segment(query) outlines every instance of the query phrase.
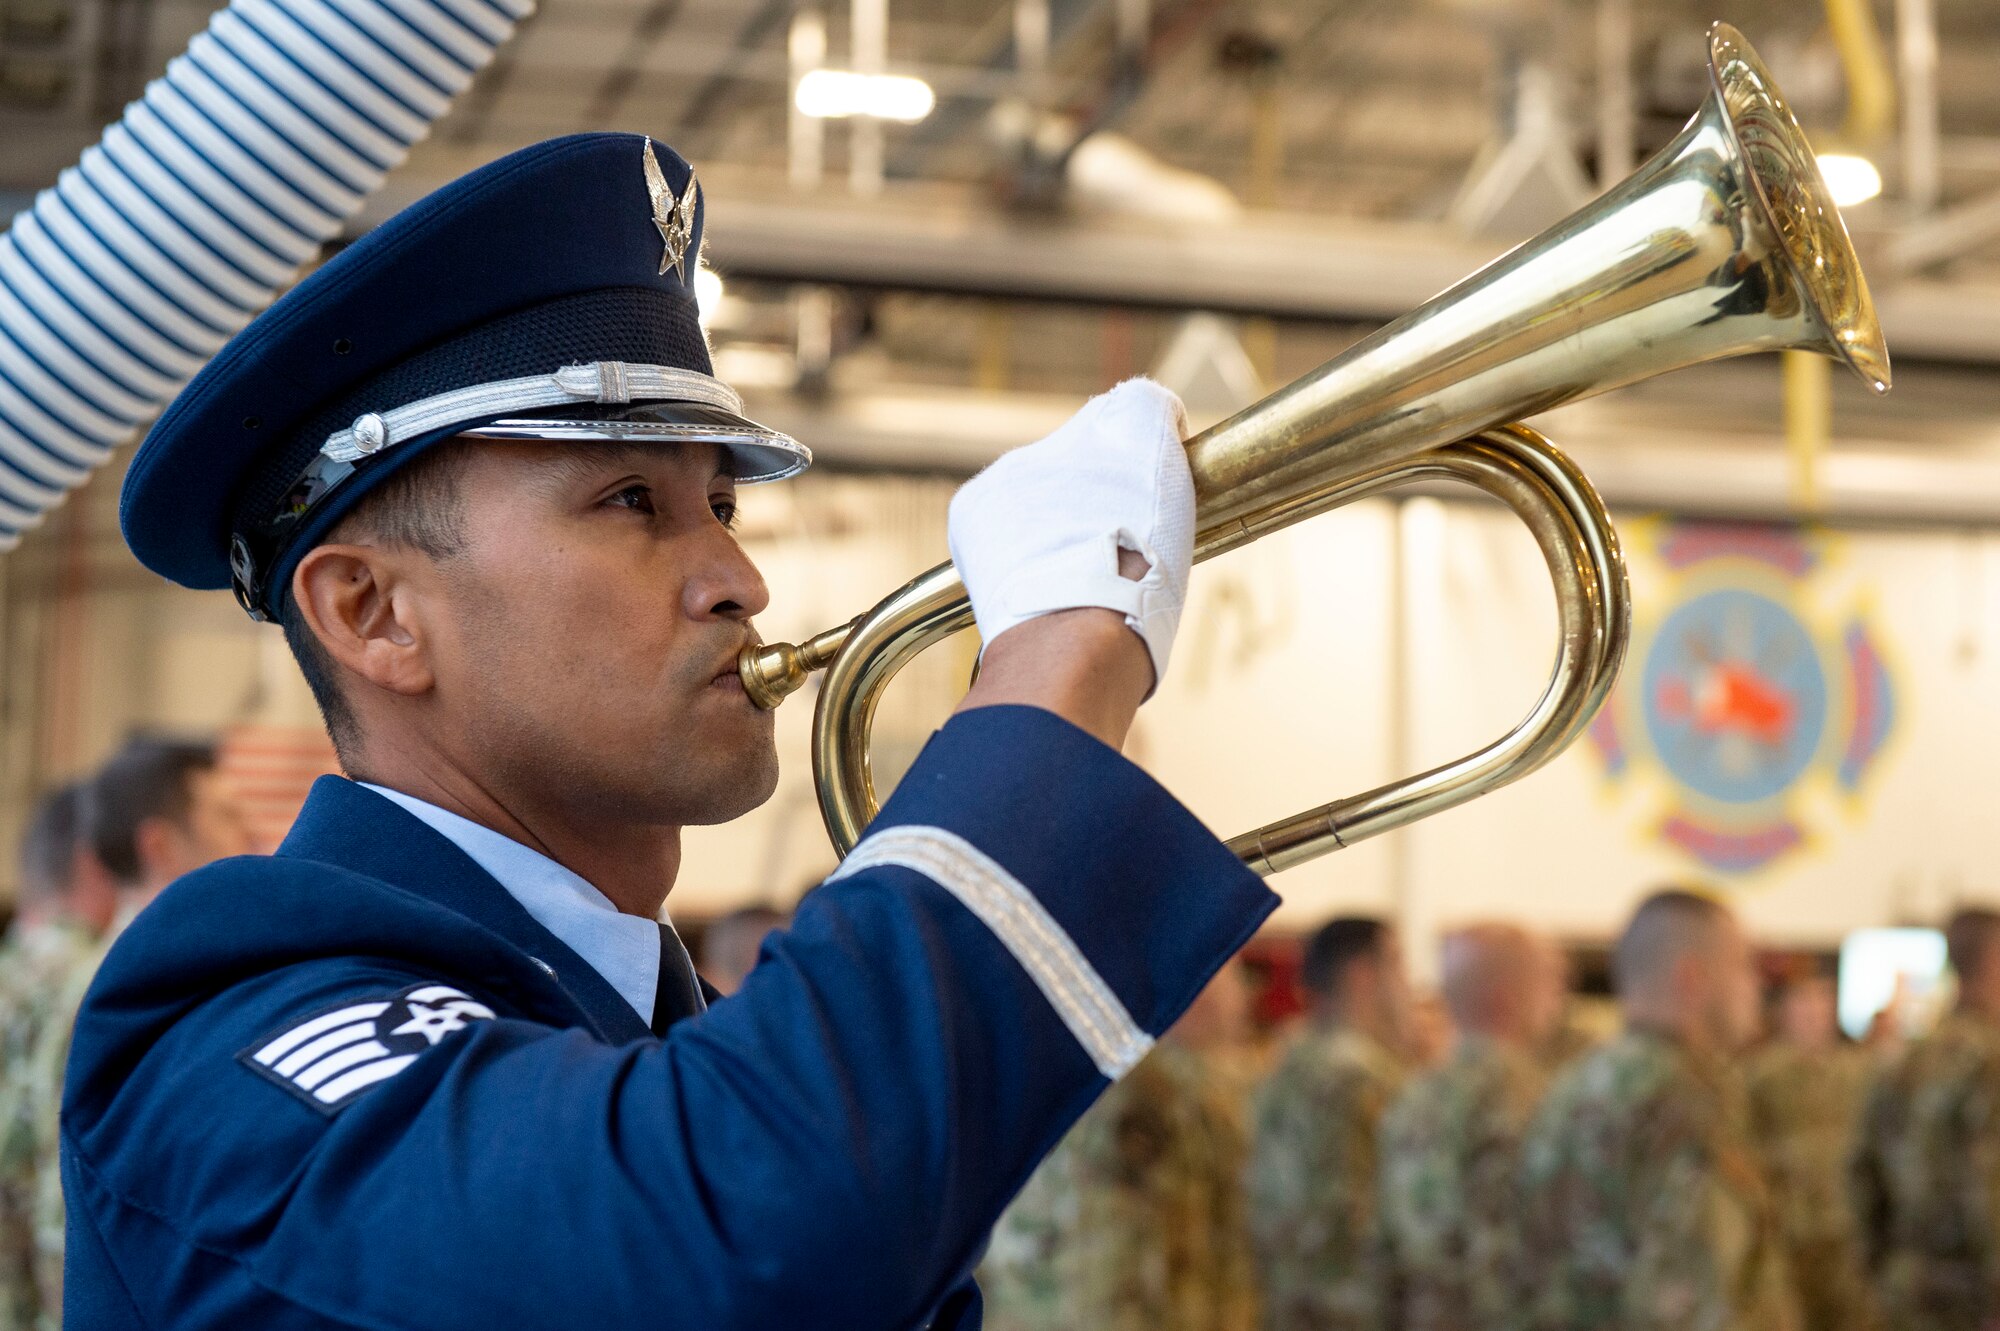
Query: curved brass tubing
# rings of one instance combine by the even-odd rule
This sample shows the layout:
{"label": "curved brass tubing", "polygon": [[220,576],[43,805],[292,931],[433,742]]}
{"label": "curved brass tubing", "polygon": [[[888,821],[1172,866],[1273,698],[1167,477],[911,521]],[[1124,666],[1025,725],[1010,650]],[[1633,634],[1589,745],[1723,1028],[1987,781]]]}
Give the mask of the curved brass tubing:
{"label": "curved brass tubing", "polygon": [[[1615,678],[1629,632],[1628,590],[1622,557],[1598,495],[1573,464],[1534,430],[1511,425],[1366,475],[1302,500],[1275,505],[1200,537],[1198,561],[1348,503],[1408,484],[1452,480],[1482,490],[1508,506],[1527,523],[1547,563],[1556,591],[1560,643],[1548,686],[1521,723],[1497,741],[1451,764],[1269,824],[1230,840],[1229,845],[1252,869],[1268,874],[1450,807],[1536,770],[1586,727]],[[824,818],[839,852],[851,849],[879,809],[868,756],[876,705],[890,679],[913,658],[941,639],[971,626],[972,613],[956,570],[945,563],[916,578],[849,627],[821,686],[812,754]]]}
{"label": "curved brass tubing", "polygon": [[[1567,402],[1703,361],[1775,349],[1809,350],[1845,362],[1878,392],[1888,390],[1891,368],[1867,287],[1805,137],[1755,52],[1735,29],[1719,23],[1709,31],[1711,94],[1677,138],[1629,178],[1585,208],[1287,387],[1187,441],[1197,500],[1197,558],[1206,558],[1331,508],[1415,481],[1448,481],[1478,488],[1511,508],[1532,530],[1556,589],[1561,638],[1550,684],[1522,722],[1497,741],[1448,765],[1267,825],[1229,843],[1244,861],[1265,874],[1454,806],[1536,769],[1579,735],[1607,694],[1626,648],[1628,592],[1615,534],[1592,486],[1560,452],[1519,420]],[[881,688],[922,647],[973,623],[960,579],[948,563],[923,574],[859,620],[793,647],[783,644],[747,649],[739,667],[751,698],[772,707],[824,663],[828,669],[816,720],[813,756],[826,826],[843,855],[877,811],[867,746]]]}

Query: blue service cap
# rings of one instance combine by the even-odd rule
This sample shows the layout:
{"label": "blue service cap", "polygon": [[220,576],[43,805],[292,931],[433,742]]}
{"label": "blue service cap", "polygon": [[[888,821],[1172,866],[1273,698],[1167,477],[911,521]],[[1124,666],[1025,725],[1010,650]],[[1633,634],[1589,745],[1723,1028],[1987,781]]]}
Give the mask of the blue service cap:
{"label": "blue service cap", "polygon": [[359,498],[428,446],[451,437],[720,443],[743,483],[783,478],[811,464],[805,446],[743,417],[740,399],[714,376],[692,289],[702,236],[702,203],[692,167],[670,150],[637,135],[601,133],[552,139],[502,158],[414,203],[339,253],[231,340],[178,396],[142,442],[124,482],[120,521],[128,544],[144,565],[185,587],[231,588],[255,619],[276,618],[295,564]]}

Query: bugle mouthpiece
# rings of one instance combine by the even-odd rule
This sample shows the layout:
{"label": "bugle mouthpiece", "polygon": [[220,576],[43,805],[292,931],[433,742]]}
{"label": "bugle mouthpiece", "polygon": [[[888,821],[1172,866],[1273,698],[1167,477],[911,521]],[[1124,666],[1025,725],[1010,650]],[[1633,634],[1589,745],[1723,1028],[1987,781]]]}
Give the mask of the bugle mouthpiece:
{"label": "bugle mouthpiece", "polygon": [[739,674],[749,698],[763,710],[773,710],[786,698],[803,687],[811,675],[830,664],[850,635],[858,619],[816,635],[799,644],[783,643],[758,644],[744,648],[739,657]]}

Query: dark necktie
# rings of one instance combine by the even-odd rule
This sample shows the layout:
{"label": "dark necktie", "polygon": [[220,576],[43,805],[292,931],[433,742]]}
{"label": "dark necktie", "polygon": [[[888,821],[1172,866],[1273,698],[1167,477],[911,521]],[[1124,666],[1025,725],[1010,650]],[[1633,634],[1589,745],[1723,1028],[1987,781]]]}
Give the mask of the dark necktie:
{"label": "dark necktie", "polygon": [[690,959],[678,936],[668,924],[661,922],[659,926],[661,937],[661,956],[651,1029],[656,1036],[663,1036],[675,1021],[705,1011],[706,1005]]}

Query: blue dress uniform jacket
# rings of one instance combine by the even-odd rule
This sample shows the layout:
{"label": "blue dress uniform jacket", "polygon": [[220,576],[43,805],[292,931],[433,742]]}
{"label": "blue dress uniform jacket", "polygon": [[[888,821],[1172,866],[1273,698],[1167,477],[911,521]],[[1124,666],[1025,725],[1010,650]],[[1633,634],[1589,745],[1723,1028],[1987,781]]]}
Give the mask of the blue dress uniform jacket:
{"label": "blue dress uniform jacket", "polygon": [[[997,1214],[1072,1121],[1177,1015],[1276,902],[1173,798],[1111,750],[1045,711],[1003,706],[960,715],[938,732],[843,872],[807,897],[739,993],[654,1039],[623,1000],[453,845],[389,801],[345,780],[323,779],[277,856],[223,861],[176,883],[114,947],[81,1012],[68,1071],[61,1164],[70,1204],[66,1318],[71,1331],[111,1328],[703,1328],[976,1328],[979,1298],[967,1275]],[[410,1058],[327,1103],[277,1071],[295,1060],[265,1058],[357,1013]]]}

